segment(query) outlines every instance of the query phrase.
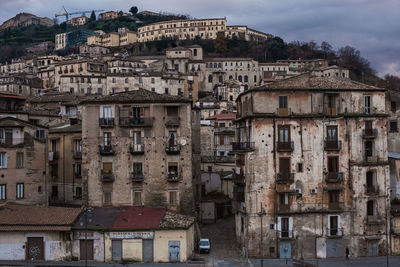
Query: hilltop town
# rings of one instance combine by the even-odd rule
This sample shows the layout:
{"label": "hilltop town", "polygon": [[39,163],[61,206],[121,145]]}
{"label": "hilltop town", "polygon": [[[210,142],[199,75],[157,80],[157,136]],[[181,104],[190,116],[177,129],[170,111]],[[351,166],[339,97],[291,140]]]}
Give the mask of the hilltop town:
{"label": "hilltop town", "polygon": [[[289,58],[263,61],[250,56],[228,54],[228,44],[263,45],[271,41],[280,42],[276,36],[242,25],[229,25],[226,17],[197,19],[134,9],[129,12],[105,11],[89,18],[85,16],[72,17],[63,25],[71,28],[54,34],[54,40],[42,42],[29,47],[28,54],[0,63],[0,261],[40,261],[151,262],[186,262],[203,260],[205,264],[219,260],[230,260],[247,267],[249,258],[313,259],[377,257],[400,254],[400,136],[398,126],[400,114],[400,91],[387,87],[376,77],[363,84],[354,68],[346,68],[330,49],[320,50],[321,58]],[[27,13],[22,13],[0,25],[0,32],[32,25],[53,27],[54,21]],[[128,24],[110,32],[82,27],[90,24],[122,19],[139,26],[133,30]],[[199,238],[211,239],[210,255],[199,254]],[[213,52],[208,46],[212,42]]]}

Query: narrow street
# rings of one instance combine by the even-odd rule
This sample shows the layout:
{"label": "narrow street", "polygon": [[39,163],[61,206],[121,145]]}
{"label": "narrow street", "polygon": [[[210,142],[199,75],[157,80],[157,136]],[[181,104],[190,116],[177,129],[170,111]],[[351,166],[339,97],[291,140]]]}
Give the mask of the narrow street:
{"label": "narrow street", "polygon": [[201,232],[201,237],[210,239],[211,246],[211,250],[209,254],[197,254],[196,257],[203,258],[208,266],[223,265],[227,264],[228,260],[230,263],[245,264],[245,259],[241,255],[241,251],[237,248],[236,244],[235,235],[235,218],[233,214],[232,216],[218,220],[215,224],[206,224],[200,226]]}

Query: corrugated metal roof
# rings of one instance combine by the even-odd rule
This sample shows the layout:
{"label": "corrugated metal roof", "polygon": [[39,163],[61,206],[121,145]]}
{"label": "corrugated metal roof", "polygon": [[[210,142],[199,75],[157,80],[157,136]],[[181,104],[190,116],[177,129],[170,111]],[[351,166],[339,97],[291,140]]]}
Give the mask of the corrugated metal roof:
{"label": "corrugated metal roof", "polygon": [[392,152],[388,151],[388,158],[400,159],[400,153],[396,152]]}

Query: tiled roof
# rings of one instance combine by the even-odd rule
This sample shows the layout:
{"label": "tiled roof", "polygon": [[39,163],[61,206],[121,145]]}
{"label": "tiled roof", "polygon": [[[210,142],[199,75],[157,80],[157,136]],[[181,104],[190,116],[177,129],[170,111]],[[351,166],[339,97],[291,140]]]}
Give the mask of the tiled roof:
{"label": "tiled roof", "polygon": [[0,206],[0,229],[9,229],[13,228],[15,230],[31,229],[37,227],[41,228],[45,226],[49,228],[57,230],[64,229],[68,230],[77,217],[80,213],[82,209],[78,208],[52,207],[42,206],[23,205],[11,204],[7,204]]}
{"label": "tiled roof", "polygon": [[70,125],[69,121],[68,123],[64,123],[57,125],[54,126],[49,129],[49,134],[56,133],[78,133],[82,131],[82,125],[80,124],[76,124]]}
{"label": "tiled roof", "polygon": [[89,99],[82,100],[80,103],[82,104],[113,103],[191,103],[190,99],[179,96],[175,96],[164,94],[160,94],[150,91],[142,89],[137,90],[117,93],[111,95],[101,96],[96,96]]}
{"label": "tiled roof", "polygon": [[[120,212],[120,208],[110,207],[104,207],[100,208],[94,208],[81,214],[72,227],[77,228],[82,228],[86,227],[85,220],[87,221],[87,226],[89,229],[91,228],[111,229],[113,225],[115,220]],[[85,218],[86,215],[86,220]]]}
{"label": "tiled roof", "polygon": [[52,103],[57,102],[55,103],[63,102],[61,103],[68,102],[73,102],[77,101],[78,96],[74,94],[72,94],[68,92],[50,92],[40,96],[35,96],[28,98],[27,102],[32,103]]}
{"label": "tiled roof", "polygon": [[138,207],[127,207],[120,212],[113,225],[112,229],[158,229],[160,226],[160,222],[166,212],[166,208],[160,208]]}
{"label": "tiled roof", "polygon": [[167,211],[162,219],[160,223],[160,229],[186,229],[192,225],[195,221],[195,218],[191,216],[184,215],[172,212]]}
{"label": "tiled roof", "polygon": [[317,77],[313,76],[309,73],[303,74],[286,79],[280,80],[265,86],[265,89],[305,89],[310,90],[314,89],[321,90],[321,89],[332,90],[348,89],[357,90],[366,90],[364,89],[373,90],[383,90],[380,88],[364,84],[348,79],[337,78],[331,77]]}

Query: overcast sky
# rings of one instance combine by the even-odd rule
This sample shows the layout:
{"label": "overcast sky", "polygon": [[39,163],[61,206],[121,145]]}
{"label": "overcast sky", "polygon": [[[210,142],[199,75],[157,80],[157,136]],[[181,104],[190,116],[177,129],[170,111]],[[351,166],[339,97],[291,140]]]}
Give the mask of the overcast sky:
{"label": "overcast sky", "polygon": [[195,18],[226,17],[228,25],[247,25],[252,28],[281,37],[287,42],[295,40],[304,41],[313,40],[319,44],[323,41],[328,41],[335,49],[347,45],[353,46],[360,50],[362,55],[370,61],[372,66],[381,76],[388,73],[400,76],[400,0],[137,0],[133,1],[125,0],[0,0],[0,23],[23,11],[42,16],[53,18],[55,13],[62,12],[63,4],[69,12],[98,9],[123,11],[128,12],[130,7],[134,5],[138,6],[139,10],[162,11],[183,14],[188,14]]}

